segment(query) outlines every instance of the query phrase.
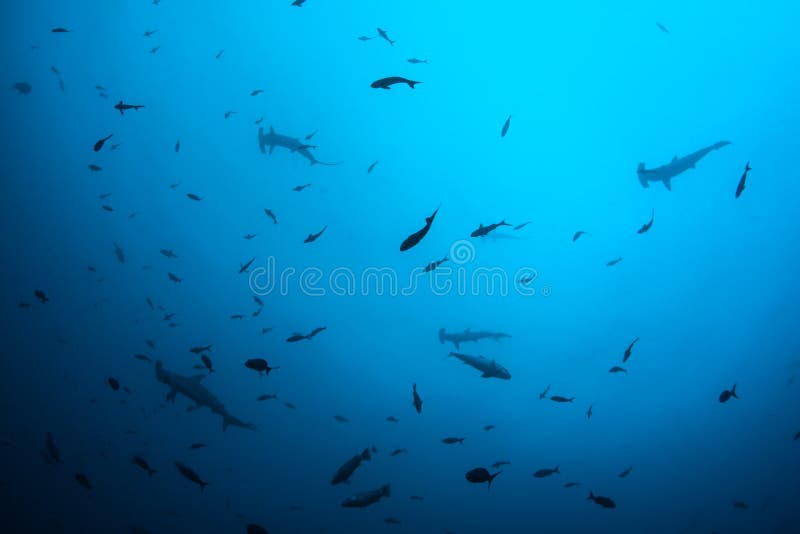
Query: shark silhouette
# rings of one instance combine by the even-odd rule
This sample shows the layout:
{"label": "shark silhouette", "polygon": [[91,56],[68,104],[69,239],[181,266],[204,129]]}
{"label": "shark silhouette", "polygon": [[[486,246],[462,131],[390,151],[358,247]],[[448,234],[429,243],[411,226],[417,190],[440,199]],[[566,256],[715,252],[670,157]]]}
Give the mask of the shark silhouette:
{"label": "shark silhouette", "polygon": [[272,154],[276,146],[286,148],[291,152],[296,153],[307,159],[311,165],[320,164],[320,165],[331,166],[337,165],[339,163],[327,163],[319,161],[315,157],[310,151],[311,146],[303,142],[299,139],[276,133],[271,125],[268,133],[264,134],[263,126],[259,128],[258,137],[259,147],[262,153],[266,153],[266,148],[269,147],[269,154]]}
{"label": "shark silhouette", "polygon": [[662,166],[650,169],[646,169],[644,163],[639,163],[637,171],[638,178],[642,186],[648,188],[648,182],[662,182],[667,189],[671,191],[671,179],[687,170],[695,167],[696,163],[712,151],[717,150],[731,143],[728,141],[721,141],[680,158],[676,155],[671,162]]}

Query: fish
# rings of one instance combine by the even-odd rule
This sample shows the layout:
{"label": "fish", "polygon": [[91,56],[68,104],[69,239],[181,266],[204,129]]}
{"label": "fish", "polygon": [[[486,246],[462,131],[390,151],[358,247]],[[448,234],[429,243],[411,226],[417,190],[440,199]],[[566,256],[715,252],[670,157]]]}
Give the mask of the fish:
{"label": "fish", "polygon": [[314,131],[304,136],[304,137],[305,140],[309,140],[313,138],[316,134],[318,131],[319,130],[314,130]]}
{"label": "fish", "polygon": [[378,27],[377,30],[378,35],[386,41],[392,46],[393,46],[396,41],[391,40],[388,36],[387,32],[384,30]]}
{"label": "fish", "polygon": [[299,185],[294,187],[292,190],[296,192],[300,192],[307,188],[311,186],[313,184],[308,183],[308,184]]}
{"label": "fish", "polygon": [[750,166],[748,161],[742,175],[741,176],[736,189],[735,196],[738,199],[744,190],[745,188],[748,172],[753,169]]}
{"label": "fish", "polygon": [[637,176],[643,188],[649,187],[649,182],[662,182],[667,190],[671,191],[671,179],[684,172],[690,169],[694,169],[699,161],[711,152],[732,144],[728,141],[720,141],[707,147],[701,149],[681,158],[675,156],[671,162],[656,168],[646,169],[645,163],[639,163],[637,170]]}
{"label": "fish", "polygon": [[265,208],[264,213],[273,220],[273,223],[277,225],[278,223],[276,216],[272,210]]}
{"label": "fish", "polygon": [[382,497],[390,497],[391,493],[391,484],[385,484],[379,488],[355,494],[347,498],[341,503],[341,507],[348,508],[361,508],[369,506],[378,502]]}
{"label": "fish", "polygon": [[634,345],[638,342],[640,338],[638,337],[633,340],[625,350],[623,356],[623,363],[627,362],[631,355]]}
{"label": "fish", "polygon": [[182,281],[183,280],[176,275],[170,272],[168,272],[167,275],[169,280],[175,283],[181,283]]}
{"label": "fish", "polygon": [[430,272],[434,270],[442,264],[448,260],[447,255],[440,260],[431,262],[425,268],[424,266],[423,272]]}
{"label": "fish", "polygon": [[243,239],[247,240],[251,240],[257,237],[259,235],[250,233],[243,236]]}
{"label": "fish", "polygon": [[106,141],[108,141],[112,136],[113,138],[113,134],[111,134],[106,137],[102,138],[97,141],[96,142],[93,147],[94,152],[99,152],[103,147]]}
{"label": "fish", "polygon": [[294,333],[293,335],[286,339],[286,342],[295,342],[303,340],[311,340],[315,336],[321,332],[327,329],[327,327],[316,327],[313,331],[306,335],[303,335],[298,333]]}
{"label": "fish", "polygon": [[559,466],[555,466],[557,467],[551,469],[549,468],[545,468],[537,470],[533,475],[536,478],[545,478],[551,476],[555,474],[560,474]]}
{"label": "fish", "polygon": [[69,33],[73,31],[62,27],[56,27],[52,29],[51,28],[51,33]]}
{"label": "fish", "polygon": [[407,62],[413,64],[427,64],[430,62],[426,59],[424,60],[422,59],[414,58],[411,58],[407,59]]}
{"label": "fish", "polygon": [[153,341],[148,339],[144,341],[146,342],[146,343],[151,349],[155,349],[155,345]]}
{"label": "fish", "polygon": [[748,509],[749,507],[750,506],[746,503],[741,501],[738,501],[733,503],[733,507],[737,509]]}
{"label": "fish", "polygon": [[410,500],[419,501],[423,501],[424,499],[424,497],[415,495],[412,495],[408,497]]}
{"label": "fish", "polygon": [[34,292],[34,296],[39,300],[41,304],[45,304],[45,303],[49,302],[50,299],[46,296],[45,292],[37,288]]}
{"label": "fish", "polygon": [[388,524],[399,525],[402,523],[399,519],[392,517],[388,517],[384,519],[384,523]]}
{"label": "fish", "polygon": [[369,87],[376,88],[381,88],[387,90],[391,89],[392,85],[405,83],[412,89],[414,89],[416,85],[424,82],[411,80],[403,77],[397,76],[391,76],[389,77],[382,78],[371,83]]}
{"label": "fish", "polygon": [[82,473],[75,473],[74,478],[78,484],[85,488],[87,490],[92,490],[93,488],[87,476]]}
{"label": "fish", "polygon": [[480,226],[469,235],[472,237],[483,237],[487,235],[494,230],[502,226],[513,226],[503,221],[485,226],[482,224],[478,225]]}
{"label": "fish", "polygon": [[167,258],[174,259],[178,259],[179,257],[175,254],[173,250],[169,249],[160,249],[160,254]]}
{"label": "fish", "polygon": [[593,414],[593,404],[591,404],[587,410],[586,415],[587,415],[587,419],[591,419],[591,418]]}
{"label": "fish", "polygon": [[226,111],[224,114],[224,118],[227,119],[231,116],[237,113],[236,111]]}
{"label": "fish", "polygon": [[208,371],[210,373],[214,373],[213,365],[211,360],[209,356],[205,354],[201,354],[201,360],[204,366]]}
{"label": "fish", "polygon": [[396,449],[389,455],[393,457],[402,454],[408,453],[408,450],[404,448],[399,448],[401,449]]}
{"label": "fish", "polygon": [[424,227],[416,232],[408,236],[400,245],[400,251],[402,252],[410,249],[417,245],[427,234],[440,208],[437,207],[433,214],[425,219],[426,223]]}
{"label": "fish", "polygon": [[361,464],[365,460],[369,461],[371,458],[370,450],[366,447],[362,452],[348,459],[342,466],[338,468],[331,480],[331,485],[335,485],[346,482],[351,478],[355,471]]}
{"label": "fish", "polygon": [[794,436],[793,441],[796,441],[800,440],[800,431],[798,431]]}
{"label": "fish", "polygon": [[495,425],[491,424],[490,424],[483,426],[484,431],[490,431],[496,428]]}
{"label": "fish", "polygon": [[32,91],[32,86],[27,82],[16,82],[12,87],[19,93],[25,95],[29,95]]}
{"label": "fish", "polygon": [[246,527],[246,534],[268,534],[267,529],[260,525],[253,523],[249,523]]}
{"label": "fish", "polygon": [[643,234],[649,231],[651,228],[653,224],[654,220],[654,208],[651,213],[651,217],[649,221],[648,222],[643,224],[637,231],[638,234]]}
{"label": "fish", "polygon": [[190,481],[200,486],[200,490],[202,493],[204,489],[208,484],[207,482],[203,481],[195,471],[181,462],[175,461],[175,465],[181,475]]}
{"label": "fish", "polygon": [[110,377],[106,380],[113,391],[118,391],[120,387],[118,380],[113,377]]}
{"label": "fish", "polygon": [[146,355],[142,354],[134,354],[134,358],[139,359],[137,360],[143,361],[148,363],[152,363],[152,362],[151,358]]}
{"label": "fish", "polygon": [[357,39],[363,42],[373,39],[375,36],[370,37],[368,36],[361,36],[357,37]]}
{"label": "fish", "polygon": [[546,388],[539,394],[539,400],[542,400],[546,398],[551,386],[549,383]]}
{"label": "fish", "polygon": [[249,268],[255,260],[256,259],[254,256],[253,258],[244,264],[240,264],[239,272],[240,273],[238,274],[247,273]]}
{"label": "fish", "polygon": [[615,502],[611,499],[607,497],[601,496],[595,496],[592,491],[586,499],[592,501],[604,508],[611,509],[617,508]]}
{"label": "fish", "polygon": [[502,473],[502,471],[492,474],[485,468],[481,467],[470,469],[465,475],[466,480],[471,483],[487,483],[487,489],[490,489],[493,480]]}
{"label": "fish", "polygon": [[350,421],[346,417],[339,415],[334,415],[333,417],[335,421],[339,422],[340,423],[349,423]]}
{"label": "fish", "polygon": [[581,230],[577,230],[573,236],[572,241],[573,242],[577,241],[581,236],[587,233],[587,232]]}
{"label": "fish", "polygon": [[225,51],[224,49],[220,49],[216,55],[215,54],[215,59],[219,60]]}
{"label": "fish", "polygon": [[512,462],[503,460],[501,461],[497,461],[492,464],[492,467],[496,469],[501,467],[505,465],[511,465],[511,463]]}
{"label": "fish", "polygon": [[610,267],[615,265],[622,261],[623,258],[620,256],[615,259],[608,261],[606,264],[607,267]]}
{"label": "fish", "polygon": [[446,342],[451,342],[455,347],[458,350],[461,343],[470,342],[476,342],[482,339],[491,339],[497,341],[501,339],[512,337],[508,334],[499,332],[479,331],[472,331],[468,328],[462,332],[447,333],[444,328],[440,328],[438,332],[438,337],[440,344],[444,344]]}
{"label": "fish", "polygon": [[374,169],[379,162],[377,160],[370,164],[367,170],[367,174],[370,174]]}
{"label": "fish", "polygon": [[135,112],[146,107],[143,105],[135,105],[125,104],[121,99],[119,103],[114,106],[114,109],[117,109],[121,115],[124,115],[124,111],[133,109]]}
{"label": "fish", "polygon": [[531,223],[533,221],[528,221],[521,223],[514,226],[513,230],[517,231],[523,228]]}
{"label": "fish", "polygon": [[493,360],[489,360],[481,356],[473,356],[454,352],[450,352],[448,356],[457,358],[457,359],[481,372],[483,378],[496,378],[505,380],[509,380],[511,376],[507,369]]}
{"label": "fish", "polygon": [[261,333],[262,335],[268,333],[274,329],[271,327],[265,327],[261,329]]}
{"label": "fish", "polygon": [[413,383],[413,405],[418,414],[421,414],[423,402],[417,391],[417,385]]}
{"label": "fish", "polygon": [[581,484],[578,482],[568,482],[564,484],[563,485],[562,487],[566,488],[570,488],[579,486]]}
{"label": "fish", "polygon": [[160,46],[156,46],[150,49],[149,53],[154,54],[158,52],[160,50],[161,46],[159,45]]}
{"label": "fish", "polygon": [[60,453],[55,443],[54,437],[52,433],[48,431],[45,438],[45,449],[40,452],[45,461],[50,464],[58,464],[63,463],[61,458]]}
{"label": "fish", "polygon": [[664,33],[668,35],[670,34],[670,31],[663,25],[659,22],[655,22],[656,26]]}
{"label": "fish", "polygon": [[506,120],[502,127],[500,135],[501,135],[501,138],[505,137],[508,132],[510,126],[510,122],[512,117],[513,116],[509,115]]}
{"label": "fish", "polygon": [[296,410],[296,406],[290,402],[283,402],[283,405],[287,408],[292,410]]}
{"label": "fish", "polygon": [[143,37],[149,37],[153,35],[159,31],[158,29],[154,30],[147,30],[143,33]]}
{"label": "fish", "polygon": [[400,421],[396,418],[397,417],[392,416],[388,416],[384,419],[388,422],[391,422],[396,423]]}
{"label": "fish", "polygon": [[261,358],[253,358],[247,360],[244,364],[246,368],[256,371],[261,375],[264,374],[269,375],[272,370],[278,369],[281,367],[270,367],[268,363],[265,359]]}
{"label": "fish", "polygon": [[260,307],[263,307],[264,305],[263,301],[256,295],[253,295],[253,299],[256,304]]}
{"label": "fish", "polygon": [[255,400],[260,401],[273,400],[277,400],[278,397],[277,394],[262,394]]}
{"label": "fish", "polygon": [[617,475],[619,479],[620,478],[625,478],[632,472],[633,468],[634,467],[630,466],[624,470]]}
{"label": "fish", "polygon": [[146,460],[139,456],[134,456],[132,459],[132,463],[137,466],[141,468],[147,472],[150,477],[158,471],[151,468]]}
{"label": "fish", "polygon": [[100,166],[93,164],[89,164],[88,167],[89,170],[93,172],[98,172],[102,171],[102,168]]}
{"label": "fish", "polygon": [[203,199],[197,195],[193,193],[187,193],[186,196],[188,198],[195,201],[200,201]]}
{"label": "fish", "polygon": [[324,233],[327,228],[327,224],[326,226],[324,226],[322,230],[315,234],[313,233],[310,234],[305,238],[304,243],[307,244],[315,241]]}
{"label": "fish", "polygon": [[291,6],[302,7],[306,0],[293,0],[293,3],[292,1]]}
{"label": "fish", "polygon": [[205,352],[211,352],[213,345],[210,344],[206,346],[198,346],[190,348],[189,351],[190,352],[194,354],[199,355]]}
{"label": "fish", "polygon": [[114,211],[113,207],[112,207],[108,205],[104,205],[100,207],[107,212],[112,212]]}
{"label": "fish", "polygon": [[567,398],[562,396],[556,395],[550,397],[550,400],[554,402],[561,403],[570,403],[574,401],[575,397],[571,397]]}
{"label": "fish", "polygon": [[273,127],[270,125],[269,133],[265,134],[262,126],[258,131],[258,138],[259,148],[262,153],[267,153],[267,147],[269,147],[269,154],[273,153],[275,147],[282,147],[287,149],[292,153],[298,154],[308,160],[311,165],[335,166],[339,163],[328,163],[317,160],[315,156],[306,148],[307,145],[296,138],[281,134],[276,133]]}
{"label": "fish", "polygon": [[202,443],[199,442],[191,444],[188,448],[190,450],[196,450],[201,448],[205,448],[207,446],[203,443]]}
{"label": "fish", "polygon": [[262,89],[255,89],[251,91],[250,96],[256,96],[264,92],[264,90]]}
{"label": "fish", "polygon": [[181,148],[181,141],[182,140],[178,139],[175,144],[174,147],[174,151],[177,153],[179,153]]}
{"label": "fish", "polygon": [[627,370],[621,367],[617,366],[612,366],[614,367],[610,368],[608,372],[611,373],[623,373],[627,374]]}
{"label": "fish", "polygon": [[739,398],[736,392],[736,384],[729,390],[723,390],[719,397],[719,402],[724,403],[733,398],[739,399]]}
{"label": "fish", "polygon": [[447,437],[441,440],[442,443],[447,445],[458,444],[463,444],[463,443],[466,438],[452,437]]}

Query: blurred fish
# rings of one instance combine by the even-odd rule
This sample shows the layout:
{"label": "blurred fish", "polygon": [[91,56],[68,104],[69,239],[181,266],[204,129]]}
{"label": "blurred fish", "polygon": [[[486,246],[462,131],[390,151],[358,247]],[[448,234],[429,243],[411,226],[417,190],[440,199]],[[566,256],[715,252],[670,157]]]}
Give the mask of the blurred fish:
{"label": "blurred fish", "polygon": [[545,478],[551,476],[555,474],[560,474],[559,466],[555,466],[557,467],[551,469],[549,468],[545,468],[537,470],[533,475],[536,478]]}
{"label": "blurred fish", "polygon": [[273,400],[277,400],[278,397],[277,394],[262,394],[255,400],[260,401]]}
{"label": "blurred fish", "polygon": [[447,255],[440,260],[431,262],[423,269],[423,272],[430,272],[434,270],[442,264],[448,260]]}
{"label": "blurred fish", "polygon": [[748,509],[749,507],[750,506],[746,503],[741,501],[738,501],[733,503],[733,507],[737,509]]}
{"label": "blurred fish", "polygon": [[227,119],[231,117],[233,115],[237,113],[236,111],[226,111],[224,114],[224,118]]}
{"label": "blurred fish", "polygon": [[32,90],[32,86],[27,82],[17,82],[12,86],[17,92],[21,94],[26,95],[30,94]]}
{"label": "blurred fish", "polygon": [[578,231],[576,231],[572,239],[573,242],[577,241],[581,236],[587,233],[587,232],[580,230]]}
{"label": "blurred fish", "polygon": [[670,33],[670,31],[663,25],[659,22],[656,22],[656,26],[664,33],[669,35]]}
{"label": "blurred fish", "polygon": [[132,459],[132,463],[137,466],[144,470],[151,476],[157,472],[157,471],[151,468],[146,460],[139,456],[134,456]]}
{"label": "blurred fish", "polygon": [[593,404],[591,404],[588,409],[586,413],[587,417],[587,419],[591,419],[591,418],[593,414]]}
{"label": "blurred fish", "polygon": [[51,28],[51,33],[69,33],[72,31],[71,30],[61,27],[56,27],[52,29]]}
{"label": "blurred fish", "polygon": [[736,384],[729,390],[724,390],[719,396],[719,402],[724,403],[733,398],[739,399],[736,393]]}
{"label": "blurred fish", "polygon": [[220,49],[216,55],[215,54],[215,59],[219,60],[225,51],[224,49]]}
{"label": "blurred fish", "polygon": [[391,40],[388,36],[387,32],[381,28],[377,28],[377,32],[379,36],[385,40],[392,46],[393,46],[396,41]]}
{"label": "blurred fish", "polygon": [[268,363],[265,359],[261,358],[254,358],[252,359],[248,359],[244,364],[246,368],[256,371],[261,375],[264,374],[269,375],[272,370],[278,369],[281,367],[270,367]]}
{"label": "blurred fish", "polygon": [[607,267],[615,266],[617,264],[622,261],[623,258],[620,256],[615,259],[608,261],[606,264]]}
{"label": "blurred fish", "polygon": [[406,60],[408,61],[406,62],[413,64],[427,64],[430,62],[426,59],[410,58]]}
{"label": "blurred fish", "polygon": [[145,37],[149,37],[153,35],[159,31],[158,29],[154,30],[148,30],[143,33],[144,38]]}
{"label": "blurred fish", "polygon": [[509,115],[506,120],[501,130],[501,138],[505,137],[508,132],[510,126],[510,122],[512,117],[513,116]]}
{"label": "blurred fish", "polygon": [[146,355],[142,354],[135,354],[134,357],[135,358],[141,361],[147,362],[148,363],[152,363],[152,362],[151,358]]}
{"label": "blurred fish", "polygon": [[250,233],[252,234],[247,234],[242,237],[246,240],[251,240],[255,238],[259,234],[254,234]]}
{"label": "blurred fish", "polygon": [[359,493],[356,494],[345,499],[341,504],[342,507],[349,508],[360,508],[369,506],[376,503],[383,497],[390,497],[391,493],[391,484],[386,484],[379,488]]}
{"label": "blurred fish", "polygon": [[335,473],[331,481],[331,485],[335,485],[346,482],[349,480],[355,471],[361,464],[365,460],[370,461],[371,457],[369,449],[365,448],[361,453],[352,457],[343,464]]}
{"label": "blurred fish", "polygon": [[174,150],[177,154],[180,150],[181,148],[181,143],[180,139],[178,139],[175,144],[174,149]]}
{"label": "blurred fish", "polygon": [[566,482],[562,487],[566,488],[570,488],[579,486],[581,484],[578,482]]}
{"label": "blurred fish", "polygon": [[327,225],[325,225],[322,230],[321,230],[317,233],[312,233],[307,236],[304,241],[305,244],[310,243],[315,241],[324,233],[327,228]]}
{"label": "blurred fish", "polygon": [[211,359],[206,354],[202,354],[201,356],[201,360],[203,364],[208,371],[210,373],[214,373],[213,365]]}
{"label": "blurred fish", "polygon": [[209,484],[203,481],[196,472],[184,464],[176,461],[175,464],[178,470],[182,476],[194,483],[200,486],[201,493],[205,487]]}
{"label": "blurred fish", "polygon": [[370,174],[374,169],[379,162],[377,160],[370,164],[367,170],[367,174]]}
{"label": "blurred fish", "polygon": [[549,383],[546,388],[539,394],[539,400],[542,400],[546,398],[551,386]]}
{"label": "blurred fish", "polygon": [[745,169],[738,183],[734,197],[738,199],[745,188],[747,176],[749,171],[753,169],[749,166],[749,160],[746,164]]}
{"label": "blurred fish", "polygon": [[638,234],[642,234],[648,232],[651,228],[654,222],[654,208],[651,212],[651,217],[649,221],[641,226],[637,231]]}
{"label": "blurred fish", "polygon": [[611,373],[623,373],[627,374],[627,370],[621,367],[617,366],[612,366],[614,367],[610,368],[608,372]]}
{"label": "blurred fish", "polygon": [[593,501],[597,504],[604,508],[611,509],[616,508],[615,502],[611,499],[607,497],[601,496],[595,496],[591,490],[587,500]]}
{"label": "blurred fish", "polygon": [[267,529],[257,524],[249,523],[246,528],[246,534],[268,534]]}
{"label": "blurred fish", "polygon": [[399,84],[406,84],[412,89],[414,89],[416,85],[424,82],[411,80],[403,77],[397,76],[389,76],[372,82],[370,86],[373,88],[380,88],[386,90],[390,90],[392,85]]}
{"label": "blurred fish", "polygon": [[299,333],[295,333],[285,340],[287,342],[292,343],[297,342],[303,340],[310,340],[314,337],[321,332],[326,330],[328,327],[317,327],[308,334],[304,335]]}
{"label": "blurred fish", "polygon": [[477,229],[473,231],[470,235],[472,237],[485,237],[491,232],[500,227],[505,226],[513,226],[504,220],[498,223],[493,223],[485,226],[481,223]]}
{"label": "blurred fish", "polygon": [[458,444],[463,444],[463,443],[466,438],[458,437],[447,437],[441,440],[442,443],[447,445]]}
{"label": "blurred fish", "polygon": [[189,446],[188,449],[191,450],[196,450],[201,448],[205,448],[207,446],[203,443],[201,443],[197,442],[199,443],[194,443]]}
{"label": "blurred fish", "polygon": [[292,410],[296,410],[296,406],[293,404],[289,402],[283,402],[283,405],[288,408]]}
{"label": "blurred fish", "polygon": [[334,420],[340,423],[347,423],[351,422],[345,417],[340,415],[336,415],[332,418],[334,418]]}
{"label": "blurred fish", "polygon": [[640,338],[636,337],[625,350],[623,356],[623,363],[627,362],[631,355],[634,345],[638,342]]}
{"label": "blurred fish", "polygon": [[249,268],[255,260],[257,258],[253,257],[248,261],[244,264],[240,264],[239,273],[239,274],[246,273],[247,273]]}
{"label": "blurred fish", "polygon": [[396,418],[397,417],[392,416],[387,416],[385,420],[389,422],[393,422],[395,423],[400,421]]}
{"label": "blurred fish", "polygon": [[92,486],[87,476],[81,473],[76,473],[74,477],[78,484],[88,490],[93,490]]}
{"label": "blurred fish", "polygon": [[250,96],[256,96],[264,92],[264,90],[262,89],[256,89],[251,91]]}
{"label": "blurred fish", "polygon": [[408,236],[400,245],[400,251],[402,252],[410,249],[417,245],[426,235],[430,229],[433,222],[438,212],[439,208],[437,207],[433,214],[425,219],[426,223],[424,227],[416,232]]}
{"label": "blurred fish", "polygon": [[486,431],[490,431],[494,429],[496,425],[490,424],[487,425],[486,425],[482,428]]}
{"label": "blurred fish", "polygon": [[125,263],[125,257],[123,249],[115,242],[114,243],[114,252],[117,258],[120,263]]}
{"label": "blurred fish", "polygon": [[120,385],[118,381],[118,380],[113,377],[110,377],[106,380],[113,391],[117,391],[120,389]]}
{"label": "blurred fish", "polygon": [[124,115],[124,111],[133,109],[134,111],[138,111],[138,110],[146,107],[143,105],[134,105],[126,104],[120,99],[119,103],[114,106],[114,109],[117,109],[121,115]]}
{"label": "blurred fish", "polygon": [[60,453],[57,447],[52,433],[47,431],[46,436],[45,445],[45,449],[41,451],[41,454],[46,463],[52,464],[56,464],[63,463],[61,458]]}
{"label": "blurred fish", "polygon": [[373,39],[375,36],[370,37],[368,36],[361,36],[357,37],[357,39],[363,42]]}
{"label": "blurred fish", "polygon": [[34,296],[39,300],[41,304],[45,304],[46,303],[50,300],[42,290],[38,289],[37,288],[34,292]]}
{"label": "blurred fish", "polygon": [[389,524],[396,525],[400,525],[401,523],[402,522],[398,519],[393,517],[388,517],[384,519],[384,523]]}
{"label": "blurred fish", "polygon": [[300,192],[307,188],[311,186],[313,184],[308,183],[308,184],[299,185],[294,187],[292,190],[296,192]]}
{"label": "blurred fish", "polygon": [[202,198],[195,194],[191,193],[188,193],[186,194],[187,198],[188,198],[195,201],[201,201],[202,199]]}
{"label": "blurred fish", "polygon": [[417,385],[413,383],[413,404],[418,414],[421,414],[423,402],[417,391]]}
{"label": "blurred fish", "polygon": [[277,225],[278,223],[276,216],[272,210],[265,208],[264,210],[265,214],[273,220],[273,223]]}
{"label": "blurred fish", "polygon": [[630,466],[628,468],[618,474],[618,478],[625,478],[632,472],[633,468],[634,467]]}
{"label": "blurred fish", "polygon": [[93,164],[89,164],[88,167],[90,171],[94,172],[98,172],[102,171],[102,168],[97,165]]}
{"label": "blurred fish", "polygon": [[493,480],[503,472],[501,471],[494,474],[490,474],[488,470],[482,467],[478,467],[470,470],[465,474],[465,479],[471,483],[487,483],[487,488],[490,489]]}
{"label": "blurred fish", "polygon": [[554,402],[561,403],[570,403],[574,401],[575,397],[569,397],[569,398],[558,395],[550,396],[550,400]]}
{"label": "blurred fish", "polygon": [[182,281],[183,280],[176,275],[170,272],[168,272],[167,275],[169,280],[175,283],[181,283]]}
{"label": "blurred fish", "polygon": [[108,141],[112,136],[113,138],[113,134],[109,134],[108,136],[100,139],[94,144],[93,149],[95,152],[99,152],[103,147],[106,141]]}
{"label": "blurred fish", "polygon": [[211,352],[213,345],[210,344],[206,346],[198,346],[190,348],[189,351],[190,352],[194,354],[199,355],[205,352]]}

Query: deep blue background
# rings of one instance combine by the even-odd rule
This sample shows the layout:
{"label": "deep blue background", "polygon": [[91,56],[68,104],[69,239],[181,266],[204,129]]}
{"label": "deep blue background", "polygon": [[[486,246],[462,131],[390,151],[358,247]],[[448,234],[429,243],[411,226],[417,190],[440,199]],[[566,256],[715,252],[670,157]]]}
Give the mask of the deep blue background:
{"label": "deep blue background", "polygon": [[[797,532],[800,410],[798,406],[798,236],[799,5],[787,1],[625,2],[492,3],[310,0],[299,10],[288,1],[138,2],[8,2],[0,9],[2,282],[2,353],[0,379],[3,519],[22,531],[113,532],[138,524],[154,532],[239,532],[252,520],[276,532],[488,532]],[[414,269],[441,257],[479,225],[504,219],[532,224],[503,238],[471,240],[476,258],[461,268],[499,267],[510,277],[523,266],[537,270],[536,295],[432,294],[426,278],[412,295],[308,296],[297,287],[264,297],[265,311],[256,319],[248,278],[237,267],[255,255],[261,267],[273,256],[279,269],[392,268],[401,281]],[[233,414],[257,424],[261,431],[221,430],[219,418],[206,410],[184,413],[185,399],[161,409],[167,389],[133,353],[145,353],[179,373],[194,374],[191,346],[210,344],[216,373],[204,381]],[[462,352],[497,358],[514,376],[510,382],[487,380],[452,359],[436,338],[438,328],[506,331],[512,339],[462,346]],[[657,184],[642,190],[634,172],[640,160],[653,167],[722,139],[733,142],[673,181],[672,193]],[[340,166],[316,167],[279,147],[271,157],[259,153],[254,120],[264,116],[263,126],[297,138],[316,130],[317,158]],[[333,473],[347,458],[373,443],[380,451],[355,474],[351,487],[328,485]],[[364,511],[338,507],[348,494],[392,482],[393,497]],[[512,461],[488,492],[463,480],[467,469],[505,459]],[[433,228],[419,246],[401,255],[397,246],[441,203]],[[416,89],[371,90],[371,81],[392,74],[423,81]],[[52,431],[66,463],[46,466],[39,456],[46,431]],[[185,461],[210,483],[203,494],[177,473],[173,461]],[[264,379],[242,366],[247,358],[261,356],[282,368]],[[329,328],[309,343],[285,344],[286,336],[324,324]],[[638,335],[627,377],[607,373]],[[604,510],[584,500],[590,489],[617,501],[617,510]],[[577,397],[572,406],[537,399],[548,383],[555,393]],[[176,314],[174,330],[144,302],[147,297]],[[754,166],[742,198],[734,199],[736,184],[747,160]],[[159,471],[152,479],[129,462],[138,453]],[[382,26],[397,43],[356,40]],[[716,397],[735,382],[741,398],[721,406]],[[112,107],[119,99],[148,107],[122,116]],[[539,481],[531,472],[557,464],[563,475]],[[426,404],[420,416],[410,406],[415,381]],[[73,480],[76,470],[87,474],[95,489],[88,493]],[[115,376],[134,393],[111,392],[106,377]],[[298,408],[254,400],[268,391]],[[649,234],[635,234],[655,208],[655,224]],[[329,230],[312,246],[301,242],[326,224]],[[468,437],[461,447],[440,444],[449,435]],[[111,132],[115,135],[100,154],[91,145]],[[52,299],[42,307],[32,295],[39,287]],[[19,95],[11,85],[30,82],[32,94]],[[507,138],[498,134],[507,115],[514,115]],[[113,242],[125,249],[125,265],[114,258]],[[175,249],[177,261],[160,256],[160,248]],[[279,226],[264,216],[266,206],[277,212]],[[590,232],[574,244],[570,238],[578,228]],[[400,528],[382,523],[389,515],[402,520]],[[430,64],[409,65],[409,57],[429,58]],[[635,469],[626,480],[615,476],[631,464]],[[167,280],[167,271],[184,278],[179,286]],[[63,94],[51,66],[64,77]],[[186,451],[197,440],[209,447]],[[58,25],[73,33],[49,33]]]}

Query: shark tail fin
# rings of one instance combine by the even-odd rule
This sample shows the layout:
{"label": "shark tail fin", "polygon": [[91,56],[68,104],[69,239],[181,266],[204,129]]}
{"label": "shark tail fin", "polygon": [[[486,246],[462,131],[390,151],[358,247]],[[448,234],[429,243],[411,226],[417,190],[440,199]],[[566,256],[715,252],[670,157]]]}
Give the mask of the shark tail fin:
{"label": "shark tail fin", "polygon": [[263,130],[263,127],[259,127],[258,134],[258,140],[259,148],[262,154],[266,154],[265,146]]}
{"label": "shark tail fin", "polygon": [[410,81],[407,82],[411,89],[414,89],[416,84],[422,83],[424,82],[408,80]]}
{"label": "shark tail fin", "polygon": [[668,191],[671,191],[671,182],[670,178],[667,178],[663,180],[663,182],[665,186]]}

